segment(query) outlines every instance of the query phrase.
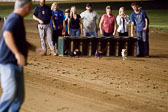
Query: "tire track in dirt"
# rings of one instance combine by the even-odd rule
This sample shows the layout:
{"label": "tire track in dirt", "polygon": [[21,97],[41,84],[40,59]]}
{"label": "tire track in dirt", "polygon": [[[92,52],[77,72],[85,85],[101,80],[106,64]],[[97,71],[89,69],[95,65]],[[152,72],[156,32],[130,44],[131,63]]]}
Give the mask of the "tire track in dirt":
{"label": "tire track in dirt", "polygon": [[[40,80],[43,80],[44,82],[42,82],[43,84],[46,80],[46,85],[48,85],[48,83],[52,81],[57,82],[56,84],[59,85],[57,88],[63,90],[61,91],[72,92],[74,94],[79,95],[81,94],[83,96],[93,98],[93,96],[97,96],[96,97],[95,99],[99,99],[99,101],[105,102],[111,104],[116,103],[113,105],[117,105],[117,103],[116,97],[118,97],[117,99],[119,98],[120,103],[118,105],[122,105],[124,104],[120,104],[121,102],[125,102],[127,104],[125,108],[128,108],[128,106],[136,104],[135,108],[136,107],[146,107],[147,103],[151,103],[147,107],[149,107],[149,109],[153,108],[158,105],[157,104],[158,101],[153,99],[152,102],[153,103],[150,102],[151,98],[140,95],[141,96],[136,95],[138,96],[131,95],[131,92],[125,93],[123,93],[123,95],[124,99],[120,98],[122,97],[121,93],[124,91],[118,91],[118,93],[115,92],[117,91],[113,88],[114,89],[112,92],[112,88],[108,88],[102,87],[103,88],[106,90],[111,90],[111,92],[109,91],[98,91],[96,90],[101,90],[100,87],[95,90],[96,86],[96,85],[93,84],[91,87],[83,88],[85,87],[81,87],[78,85],[85,85],[90,86],[90,84],[86,81],[88,83],[84,84],[79,84],[82,82],[77,82],[75,83],[76,80],[72,79],[73,78],[63,76],[62,79],[60,75],[58,75],[58,77],[54,79],[53,78],[53,77],[48,76],[49,74],[47,72],[41,71],[41,75],[42,74],[45,76],[40,75],[37,77],[44,77]],[[87,96],[87,94],[83,94],[83,91],[89,91],[90,95]],[[164,110],[165,105],[160,105],[164,108],[161,108],[162,111],[162,109]],[[109,95],[105,96],[101,94],[111,94]],[[29,74],[32,74],[37,71],[35,71],[32,70],[33,72]],[[32,69],[28,69],[29,73],[31,70]],[[149,111],[151,110],[149,110],[145,108],[145,110]],[[142,106],[144,102],[145,102],[144,106]],[[51,85],[49,84],[51,86],[53,85],[51,82]],[[130,99],[134,99],[135,100],[130,100]],[[153,105],[152,108],[150,105]],[[138,102],[136,101],[137,99],[138,101]],[[111,100],[112,102],[109,101]],[[140,103],[139,105],[137,104]],[[55,66],[57,66],[56,64]],[[54,75],[50,75],[52,76]],[[69,86],[70,84],[70,88]],[[94,86],[94,90],[93,88]],[[113,98],[114,96],[114,100]],[[157,111],[159,111],[158,109]],[[33,77],[34,79],[34,76]],[[66,79],[68,80],[65,80]],[[70,80],[71,79],[73,80]],[[74,83],[71,83],[72,82]],[[68,89],[69,88],[71,89]],[[115,93],[117,94],[114,94]],[[113,99],[110,99],[111,98]],[[131,102],[133,103],[130,103]]]}

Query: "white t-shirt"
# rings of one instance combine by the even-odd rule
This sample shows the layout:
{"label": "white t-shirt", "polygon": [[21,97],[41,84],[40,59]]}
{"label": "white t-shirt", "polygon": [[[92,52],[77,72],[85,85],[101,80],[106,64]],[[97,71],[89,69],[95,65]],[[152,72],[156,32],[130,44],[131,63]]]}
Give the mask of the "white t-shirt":
{"label": "white t-shirt", "polygon": [[[125,22],[123,22],[123,20],[119,14],[116,19],[118,26],[117,32],[119,32],[119,33],[125,33],[125,32],[128,32],[128,24],[129,24],[130,20],[129,20],[129,16],[128,15],[126,15],[127,20],[126,19],[124,19]],[[127,21],[128,20],[128,21]]]}
{"label": "white t-shirt", "polygon": [[84,20],[83,23],[84,31],[87,32],[91,32],[95,31],[97,26],[96,25],[96,20],[100,18],[100,17],[97,13],[96,11],[88,12],[87,10],[83,12],[80,14],[80,15],[83,20]]}

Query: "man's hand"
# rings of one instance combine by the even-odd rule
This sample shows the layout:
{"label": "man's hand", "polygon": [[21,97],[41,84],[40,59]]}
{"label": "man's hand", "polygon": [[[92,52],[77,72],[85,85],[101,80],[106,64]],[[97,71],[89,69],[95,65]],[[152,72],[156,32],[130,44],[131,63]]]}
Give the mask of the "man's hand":
{"label": "man's hand", "polygon": [[46,51],[40,48],[36,48],[36,53],[39,55],[44,56],[46,53]]}
{"label": "man's hand", "polygon": [[29,50],[33,50],[31,51],[35,52],[40,55],[45,55],[46,53],[46,51],[41,48],[38,48],[32,44],[31,44],[28,42],[27,42]]}
{"label": "man's hand", "polygon": [[38,18],[34,15],[33,14],[33,19],[37,21],[41,24],[45,24],[44,23],[41,19]]}
{"label": "man's hand", "polygon": [[43,24],[45,23],[41,20],[39,20],[40,25],[41,24]]}
{"label": "man's hand", "polygon": [[16,54],[15,56],[17,60],[17,64],[20,66],[24,66],[26,63],[25,57],[20,53]]}

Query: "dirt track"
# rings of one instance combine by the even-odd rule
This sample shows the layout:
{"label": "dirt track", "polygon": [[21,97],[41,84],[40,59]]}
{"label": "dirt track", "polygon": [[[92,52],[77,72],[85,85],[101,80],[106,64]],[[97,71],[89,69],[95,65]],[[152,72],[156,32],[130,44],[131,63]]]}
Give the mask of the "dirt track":
{"label": "dirt track", "polygon": [[[87,57],[75,58],[65,57],[43,56],[45,57],[38,56],[31,52],[29,55],[28,64],[25,68],[25,75],[26,97],[25,101],[22,107],[21,112],[167,112],[168,108],[168,41],[168,33],[160,31],[155,30],[150,32],[150,50],[151,58],[144,58],[128,57],[127,61],[122,61],[121,57],[104,57],[99,60],[93,57]],[[35,22],[30,21],[26,21],[28,41],[40,47],[40,41]],[[2,21],[0,24],[2,25]]]}

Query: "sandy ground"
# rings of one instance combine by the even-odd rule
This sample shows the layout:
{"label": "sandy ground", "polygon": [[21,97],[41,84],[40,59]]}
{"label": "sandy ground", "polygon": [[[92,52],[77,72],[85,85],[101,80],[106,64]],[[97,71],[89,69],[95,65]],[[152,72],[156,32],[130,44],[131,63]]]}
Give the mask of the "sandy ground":
{"label": "sandy ground", "polygon": [[[21,109],[21,112],[167,112],[168,110],[168,43],[168,33],[166,32],[155,30],[151,30],[150,35],[150,50],[151,58],[142,58],[130,57],[125,61],[123,62],[121,57],[104,57],[99,60],[99,59],[93,57],[89,57],[71,58],[72,57],[37,56],[35,53],[29,52],[28,64],[25,68],[25,80],[26,98],[24,103]],[[27,33],[27,37],[28,41],[40,47],[40,41],[37,29],[36,28],[36,23],[31,21],[26,21]],[[0,27],[2,26],[2,22],[0,22]]]}

